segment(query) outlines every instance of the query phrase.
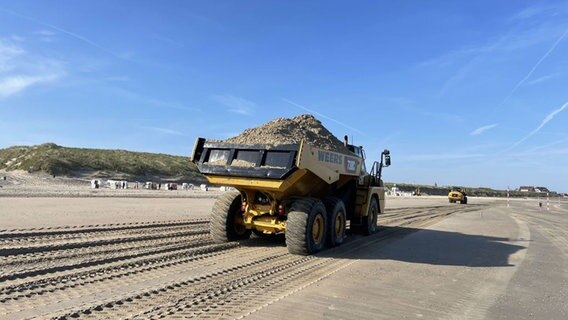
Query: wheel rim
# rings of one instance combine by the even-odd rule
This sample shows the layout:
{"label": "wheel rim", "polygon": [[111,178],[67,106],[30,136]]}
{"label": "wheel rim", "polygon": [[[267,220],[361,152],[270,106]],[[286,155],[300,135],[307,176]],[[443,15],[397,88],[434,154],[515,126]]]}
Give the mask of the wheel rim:
{"label": "wheel rim", "polygon": [[319,214],[314,218],[314,220],[312,224],[312,240],[314,244],[318,244],[322,241],[324,232],[324,221],[323,217]]}
{"label": "wheel rim", "polygon": [[343,232],[345,224],[345,220],[344,220],[342,212],[338,212],[335,218],[335,234],[336,238],[340,238],[343,236]]}

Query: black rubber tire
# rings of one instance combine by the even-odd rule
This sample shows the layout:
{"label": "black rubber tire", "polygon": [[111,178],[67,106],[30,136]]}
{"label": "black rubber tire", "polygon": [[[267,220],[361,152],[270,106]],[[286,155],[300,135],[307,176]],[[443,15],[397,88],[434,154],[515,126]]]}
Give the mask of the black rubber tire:
{"label": "black rubber tire", "polygon": [[362,231],[364,235],[369,235],[374,234],[377,230],[377,221],[379,212],[379,208],[378,203],[375,197],[372,197],[370,203],[368,212],[366,217],[363,217],[363,220]]}
{"label": "black rubber tire", "polygon": [[449,203],[453,203],[454,201],[450,199],[449,198]]}
{"label": "black rubber tire", "polygon": [[232,241],[243,240],[248,239],[251,234],[251,229],[245,229],[243,225],[240,225],[234,221],[242,218],[238,216],[241,215],[241,196],[239,192],[226,192],[218,198],[213,206],[210,223],[210,234],[214,242],[219,243],[224,243]]}
{"label": "black rubber tire", "polygon": [[[327,218],[325,206],[320,200],[312,198],[300,198],[292,202],[287,218],[287,223],[285,237],[288,250],[291,254],[306,255],[313,254],[323,249],[325,245],[327,226]],[[315,243],[312,236],[314,223],[319,215],[318,221],[323,218],[323,225],[321,239],[319,242]]]}
{"label": "black rubber tire", "polygon": [[[331,197],[324,199],[324,204],[326,208],[328,217],[327,244],[330,247],[338,246],[344,242],[346,238],[346,210],[345,206],[343,202],[340,198]],[[339,230],[336,230],[336,225],[339,221]]]}
{"label": "black rubber tire", "polygon": [[467,197],[464,197],[463,201],[460,203],[464,204],[467,204]]}

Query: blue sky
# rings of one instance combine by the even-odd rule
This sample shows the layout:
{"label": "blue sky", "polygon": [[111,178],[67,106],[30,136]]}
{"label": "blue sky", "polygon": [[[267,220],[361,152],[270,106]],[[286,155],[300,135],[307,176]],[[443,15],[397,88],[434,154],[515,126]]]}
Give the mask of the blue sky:
{"label": "blue sky", "polygon": [[384,172],[386,181],[448,185],[487,186],[497,188],[540,185],[568,193],[568,30],[568,2],[560,1],[368,1],[277,1],[2,1],[0,9],[0,147],[54,142],[66,146],[112,148],[188,155],[196,137],[225,138],[278,117],[289,117],[303,113],[314,113],[337,137],[347,134],[366,148],[368,158],[376,158],[384,147],[392,151],[393,165]]}

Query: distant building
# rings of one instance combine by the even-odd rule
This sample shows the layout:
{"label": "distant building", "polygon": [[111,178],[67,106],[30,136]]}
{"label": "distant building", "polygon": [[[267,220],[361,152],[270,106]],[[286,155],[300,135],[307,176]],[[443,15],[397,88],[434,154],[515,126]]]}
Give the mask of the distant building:
{"label": "distant building", "polygon": [[544,187],[525,186],[520,186],[522,187],[519,187],[518,191],[523,192],[528,192],[545,193],[549,193],[551,192],[548,188]]}

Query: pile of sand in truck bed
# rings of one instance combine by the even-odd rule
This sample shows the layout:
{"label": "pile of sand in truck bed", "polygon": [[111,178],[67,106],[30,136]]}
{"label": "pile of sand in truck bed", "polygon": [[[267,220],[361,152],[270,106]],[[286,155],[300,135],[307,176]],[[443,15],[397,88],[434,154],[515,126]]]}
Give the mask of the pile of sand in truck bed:
{"label": "pile of sand in truck bed", "polygon": [[349,153],[349,151],[340,140],[322,125],[322,123],[313,116],[308,114],[304,114],[291,118],[277,118],[258,127],[247,129],[239,135],[225,140],[225,142],[247,144],[269,144],[274,145],[299,143],[302,139],[311,144],[319,148],[345,153]]}

